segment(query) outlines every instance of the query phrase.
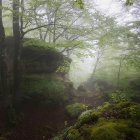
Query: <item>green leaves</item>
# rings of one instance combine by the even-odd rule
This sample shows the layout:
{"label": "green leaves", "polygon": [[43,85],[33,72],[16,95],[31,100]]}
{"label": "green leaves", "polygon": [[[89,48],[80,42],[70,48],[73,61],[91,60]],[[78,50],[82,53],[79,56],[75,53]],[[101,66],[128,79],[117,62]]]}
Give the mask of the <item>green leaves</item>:
{"label": "green leaves", "polygon": [[64,60],[63,64],[60,66],[59,67],[56,71],[57,72],[64,73],[68,73],[70,68],[70,62],[65,60]]}
{"label": "green leaves", "polygon": [[134,5],[132,4],[136,1],[134,0],[126,0],[126,3],[124,3],[128,6]]}
{"label": "green leaves", "polygon": [[130,99],[130,97],[128,93],[120,91],[117,91],[111,94],[111,100],[115,103],[123,102],[131,100]]}
{"label": "green leaves", "polygon": [[77,5],[80,9],[84,9],[84,4],[83,0],[74,0],[76,7]]}

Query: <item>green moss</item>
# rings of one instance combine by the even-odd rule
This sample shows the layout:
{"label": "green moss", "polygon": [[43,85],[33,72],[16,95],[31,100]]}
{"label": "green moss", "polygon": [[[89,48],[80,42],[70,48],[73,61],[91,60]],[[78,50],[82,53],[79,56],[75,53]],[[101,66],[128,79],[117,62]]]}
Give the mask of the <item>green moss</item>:
{"label": "green moss", "polygon": [[78,117],[83,111],[87,110],[88,106],[84,105],[86,104],[78,103],[73,103],[75,104],[68,105],[66,108],[66,110],[69,116],[74,117]]}
{"label": "green moss", "polygon": [[38,47],[38,46],[42,48],[53,48],[54,46],[54,44],[47,43],[47,42],[42,40],[31,38],[27,38],[23,40],[23,46],[26,47],[32,47],[33,46]]}
{"label": "green moss", "polygon": [[67,135],[66,139],[71,140],[82,140],[82,138],[78,130],[76,129],[70,129]]}
{"label": "green moss", "polygon": [[[119,120],[115,121],[111,120],[109,121],[102,121],[98,123],[95,125],[91,125],[87,127],[87,125],[82,126],[82,133],[86,136],[85,139],[86,140],[86,138],[91,140],[91,139],[94,140],[122,140],[130,138],[130,139],[134,139],[138,140],[139,137],[140,139],[139,129],[132,127],[130,127],[129,123],[132,121]],[[86,134],[88,134],[88,138],[87,138]]]}
{"label": "green moss", "polygon": [[120,133],[116,131],[113,127],[114,127],[114,123],[110,123],[105,125],[99,126],[95,126],[97,127],[92,128],[91,138],[94,140],[118,140],[119,138]]}
{"label": "green moss", "polygon": [[138,129],[139,128],[135,128],[134,123],[130,121],[126,121],[126,124],[125,121],[122,121],[120,122],[115,125],[115,129],[119,132],[120,132],[122,136],[126,139],[129,138],[137,140],[140,138],[140,134],[139,131],[140,133],[140,128]]}
{"label": "green moss", "polygon": [[[35,39],[25,39],[23,45],[23,47],[21,49],[21,59],[22,69],[24,73],[52,73],[56,71],[64,62],[64,61],[68,60],[70,60],[56,50],[54,45],[47,43],[44,41],[39,40]],[[68,64],[69,66],[69,63]]]}
{"label": "green moss", "polygon": [[130,126],[130,123],[134,123],[132,121],[128,120],[112,120],[104,121],[106,120],[102,121],[101,121],[93,125],[85,124],[80,127],[76,129],[77,128],[71,128],[67,133],[66,138],[69,140],[102,140],[120,140],[129,139],[138,140],[140,137],[139,129],[134,127]]}
{"label": "green moss", "polygon": [[54,140],[63,140],[63,136],[62,135],[58,135],[60,136],[57,136],[51,139]]}
{"label": "green moss", "polygon": [[99,118],[99,114],[98,113],[93,111],[94,110],[88,110],[84,112],[79,116],[77,124],[81,126],[81,125],[86,124],[90,124],[91,123],[92,124],[97,122]]}
{"label": "green moss", "polygon": [[109,118],[124,119],[128,119],[130,118],[134,120],[140,120],[138,119],[140,116],[140,108],[139,104],[138,104],[131,102],[119,102],[121,103],[109,105],[107,108],[103,108],[102,113],[103,111],[103,115],[105,118]]}
{"label": "green moss", "polygon": [[[61,134],[64,136],[62,140],[64,140],[66,138],[69,140],[74,139],[81,140],[125,140],[129,139],[134,140],[139,140],[140,136],[140,122],[139,120],[140,108],[139,104],[134,103],[130,102],[121,102],[117,104],[112,104],[106,103],[101,107],[102,109],[97,110],[99,109],[88,110],[82,113],[79,117],[77,122],[74,126],[69,129],[65,135]],[[110,116],[106,117],[108,118],[102,116],[105,112],[109,114]],[[114,116],[117,115],[119,116]]]}
{"label": "green moss", "polygon": [[27,76],[23,78],[22,85],[21,83],[22,87],[21,88],[24,95],[30,97],[28,98],[36,102],[47,102],[45,103],[49,102],[58,103],[64,101],[64,97],[65,95],[64,90],[65,92],[65,87],[64,83],[60,81],[55,79],[47,78],[31,75],[32,76]]}

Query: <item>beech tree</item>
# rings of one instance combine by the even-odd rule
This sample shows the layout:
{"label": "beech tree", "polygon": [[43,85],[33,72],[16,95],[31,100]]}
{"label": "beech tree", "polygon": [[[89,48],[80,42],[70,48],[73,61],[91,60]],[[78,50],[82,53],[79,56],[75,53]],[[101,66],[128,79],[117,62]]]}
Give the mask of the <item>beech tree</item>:
{"label": "beech tree", "polygon": [[5,41],[5,33],[3,25],[2,14],[2,9],[3,11],[2,6],[2,0],[0,0],[0,90],[1,94],[4,94],[2,95],[6,94],[7,88],[7,74],[6,65],[7,65],[5,61],[6,54]]}
{"label": "beech tree", "polygon": [[13,76],[14,80],[13,83],[14,81],[13,86],[13,93],[15,97],[18,94],[19,90],[20,77],[18,76],[20,76],[19,71],[20,54],[20,45],[21,47],[20,40],[20,22],[19,9],[20,1],[18,0],[13,0],[13,29],[14,45],[14,59],[13,66],[14,64],[13,69],[14,67],[13,72]]}

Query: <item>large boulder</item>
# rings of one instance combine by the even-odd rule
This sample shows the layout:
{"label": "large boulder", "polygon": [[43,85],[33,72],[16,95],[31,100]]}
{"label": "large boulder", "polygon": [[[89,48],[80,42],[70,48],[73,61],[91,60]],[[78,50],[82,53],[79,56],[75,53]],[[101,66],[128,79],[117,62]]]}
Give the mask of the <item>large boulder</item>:
{"label": "large boulder", "polygon": [[[23,40],[21,48],[20,69],[22,72],[23,73],[51,73],[56,72],[56,71],[64,62],[65,61],[71,62],[71,60],[70,59],[66,57],[55,49],[54,45],[47,43],[44,41],[39,40],[35,39],[29,39],[29,38]],[[12,71],[14,54],[14,41],[13,37],[7,37],[6,40],[7,56],[8,60],[8,66],[10,66],[9,70],[7,71],[11,72]]]}

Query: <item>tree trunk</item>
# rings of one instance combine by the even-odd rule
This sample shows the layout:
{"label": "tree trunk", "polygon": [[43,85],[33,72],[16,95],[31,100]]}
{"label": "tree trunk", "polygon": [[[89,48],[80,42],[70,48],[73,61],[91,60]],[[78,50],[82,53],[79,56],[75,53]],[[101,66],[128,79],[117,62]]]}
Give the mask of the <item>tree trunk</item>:
{"label": "tree trunk", "polygon": [[22,40],[24,36],[24,32],[23,30],[24,26],[23,28],[24,23],[23,18],[25,11],[24,5],[25,7],[24,2],[24,0],[21,0],[21,15],[19,21],[20,19],[20,36],[21,40]]}
{"label": "tree trunk", "polygon": [[53,42],[55,45],[56,39],[56,21],[54,21],[53,32]]}
{"label": "tree trunk", "polygon": [[117,86],[119,89],[120,85],[120,77],[122,64],[123,59],[121,57],[119,64],[118,72],[117,81]]}
{"label": "tree trunk", "polygon": [[19,0],[13,0],[13,28],[14,44],[14,61],[13,66],[14,64],[13,71],[13,99],[15,100],[18,94],[19,90],[20,76],[19,78],[20,73],[19,75],[19,69],[20,53],[20,27],[19,20],[20,22],[19,13]]}
{"label": "tree trunk", "polygon": [[[5,95],[6,94],[7,86],[7,73],[5,59],[6,55],[5,44],[5,33],[3,25],[2,16],[2,8],[0,8],[0,91],[2,95]],[[0,7],[2,7],[2,0],[0,0]]]}
{"label": "tree trunk", "polygon": [[92,77],[94,77],[96,71],[99,61],[99,56],[97,56],[97,59],[92,73]]}
{"label": "tree trunk", "polygon": [[98,51],[97,53],[97,57],[94,68],[92,74],[92,78],[94,78],[98,64],[103,53],[103,52]]}
{"label": "tree trunk", "polygon": [[54,16],[54,20],[53,25],[54,23],[53,28],[53,42],[55,45],[56,41],[56,16],[58,8],[55,10]]}

